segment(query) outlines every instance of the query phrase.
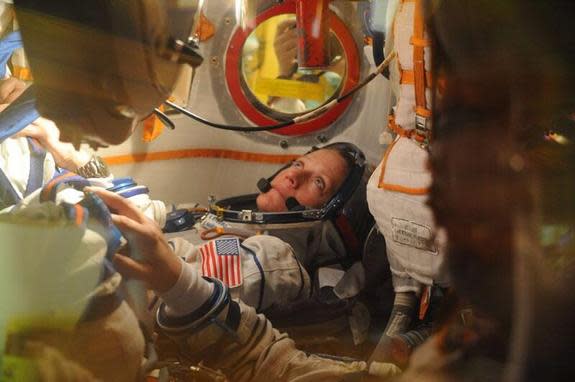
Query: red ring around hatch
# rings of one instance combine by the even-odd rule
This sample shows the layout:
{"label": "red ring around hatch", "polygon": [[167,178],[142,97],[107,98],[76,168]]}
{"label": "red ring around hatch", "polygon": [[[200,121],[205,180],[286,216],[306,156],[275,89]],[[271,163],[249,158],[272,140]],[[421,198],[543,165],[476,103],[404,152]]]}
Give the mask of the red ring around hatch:
{"label": "red ring around hatch", "polygon": [[[244,43],[254,28],[247,27],[243,29],[238,27],[231,37],[226,54],[225,63],[225,73],[228,89],[236,105],[245,116],[256,125],[263,126],[278,124],[278,121],[264,114],[253,105],[246,96],[242,88],[240,79],[242,50]],[[359,79],[359,61],[357,49],[353,37],[343,22],[330,10],[330,28],[337,36],[343,47],[347,62],[347,75],[340,94],[344,94],[355,86]],[[296,136],[314,132],[325,128],[343,114],[353,99],[348,98],[314,119],[273,131],[275,133],[288,136]],[[247,23],[256,26],[274,16],[291,13],[295,14],[295,4],[294,0],[289,0],[270,8],[257,16],[254,24]]]}

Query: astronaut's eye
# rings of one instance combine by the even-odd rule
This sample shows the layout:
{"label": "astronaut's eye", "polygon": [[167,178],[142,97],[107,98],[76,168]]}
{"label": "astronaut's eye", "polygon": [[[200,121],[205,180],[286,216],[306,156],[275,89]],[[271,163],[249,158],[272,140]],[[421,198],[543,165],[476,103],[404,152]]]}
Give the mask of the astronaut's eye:
{"label": "astronaut's eye", "polygon": [[325,189],[325,182],[322,178],[318,177],[319,178],[314,178],[314,184],[319,190],[323,192]]}
{"label": "astronaut's eye", "polygon": [[292,162],[292,167],[299,168],[303,168],[303,162],[299,161],[300,160],[296,160]]}

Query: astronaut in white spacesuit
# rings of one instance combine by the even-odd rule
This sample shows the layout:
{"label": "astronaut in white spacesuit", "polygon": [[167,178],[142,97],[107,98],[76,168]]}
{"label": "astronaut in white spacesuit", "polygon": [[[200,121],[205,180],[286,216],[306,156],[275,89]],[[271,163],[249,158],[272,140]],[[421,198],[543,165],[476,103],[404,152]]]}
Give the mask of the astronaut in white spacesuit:
{"label": "astronaut in white spacesuit", "polygon": [[[273,307],[283,307],[292,303],[310,298],[312,291],[312,273],[325,261],[348,263],[357,253],[350,253],[349,240],[341,230],[340,224],[350,224],[343,207],[355,192],[365,193],[360,186],[364,170],[364,155],[358,148],[348,143],[334,143],[312,151],[283,167],[269,178],[262,178],[258,184],[261,192],[257,194],[242,195],[218,201],[211,206],[211,211],[194,230],[170,234],[170,243],[176,254],[195,266],[203,276],[220,278],[230,289],[231,294],[259,311],[265,311]],[[354,297],[363,287],[363,269],[359,263],[351,272],[359,273],[362,280],[332,285],[340,298]],[[368,214],[363,196],[363,212]],[[213,240],[207,240],[212,234],[219,237]],[[348,230],[347,235],[356,233]],[[362,223],[368,224],[368,219]]]}

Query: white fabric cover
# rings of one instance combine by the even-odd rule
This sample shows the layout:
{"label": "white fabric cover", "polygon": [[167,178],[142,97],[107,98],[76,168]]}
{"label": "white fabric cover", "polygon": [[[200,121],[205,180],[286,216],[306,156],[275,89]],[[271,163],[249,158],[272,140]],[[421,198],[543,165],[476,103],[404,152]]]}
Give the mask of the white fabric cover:
{"label": "white fabric cover", "polygon": [[[445,234],[436,231],[431,209],[426,205],[427,195],[411,195],[385,190],[378,188],[378,174],[381,167],[381,163],[367,185],[367,198],[371,212],[375,218],[377,226],[386,239],[387,254],[394,277],[394,286],[397,292],[413,291],[419,292],[420,287],[419,283],[427,285],[434,283],[446,285],[448,281],[442,266],[444,259]],[[407,280],[397,280],[397,278],[404,279],[414,279],[418,283],[412,283]]]}
{"label": "white fabric cover", "polygon": [[[374,172],[367,185],[367,197],[370,210],[380,231],[386,239],[387,253],[393,277],[394,289],[398,292],[414,291],[418,293],[423,285],[448,285],[448,279],[443,266],[444,258],[445,236],[443,232],[437,232],[431,209],[426,205],[427,194],[417,195],[378,188],[383,161]],[[392,88],[396,93],[398,100],[395,110],[395,122],[407,131],[415,128],[415,93],[413,84],[400,85],[399,66],[404,70],[413,70],[413,46],[409,43],[413,33],[415,2],[391,2],[388,11],[395,12],[393,24],[389,28],[392,32],[384,51],[389,52],[395,50],[399,56],[391,69]],[[417,143],[407,138],[397,137],[388,155],[384,177],[384,183],[414,189],[425,189],[431,185],[431,175],[427,167],[428,152]],[[424,48],[425,69],[429,71],[431,61],[429,48]],[[426,90],[427,109],[430,105],[430,91]]]}
{"label": "white fabric cover", "polygon": [[[107,247],[105,239],[98,232],[99,223],[91,220],[87,229],[78,228],[64,216],[63,210],[53,202],[38,203],[39,190],[25,199],[21,205],[9,214],[0,214],[0,289],[2,293],[0,308],[0,326],[4,327],[7,322],[43,317],[58,317],[74,325],[91,297],[100,291],[105,294],[113,292],[119,283],[119,275],[105,283],[98,284]],[[0,341],[3,346],[5,341]]]}
{"label": "white fabric cover", "polygon": [[[431,172],[427,169],[429,157],[428,152],[420,147],[416,141],[403,137],[397,137],[395,143],[391,149],[385,168],[384,181],[386,184],[399,185],[404,187],[420,189],[428,188],[431,184]],[[381,172],[381,163],[379,169],[373,172],[371,179],[375,178],[378,183]]]}

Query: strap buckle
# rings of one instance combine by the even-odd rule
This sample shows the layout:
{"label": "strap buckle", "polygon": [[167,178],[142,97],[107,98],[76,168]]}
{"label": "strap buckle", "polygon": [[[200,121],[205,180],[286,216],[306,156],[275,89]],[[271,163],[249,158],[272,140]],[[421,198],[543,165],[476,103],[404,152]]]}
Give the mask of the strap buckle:
{"label": "strap buckle", "polygon": [[242,210],[240,213],[240,219],[245,222],[251,222],[252,220],[252,210]]}
{"label": "strap buckle", "polygon": [[427,117],[417,114],[415,116],[415,132],[419,139],[416,139],[424,149],[429,145],[430,141],[431,125],[431,120]]}

